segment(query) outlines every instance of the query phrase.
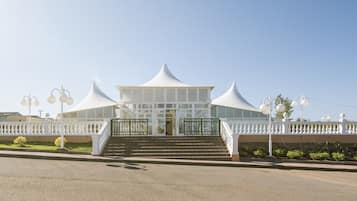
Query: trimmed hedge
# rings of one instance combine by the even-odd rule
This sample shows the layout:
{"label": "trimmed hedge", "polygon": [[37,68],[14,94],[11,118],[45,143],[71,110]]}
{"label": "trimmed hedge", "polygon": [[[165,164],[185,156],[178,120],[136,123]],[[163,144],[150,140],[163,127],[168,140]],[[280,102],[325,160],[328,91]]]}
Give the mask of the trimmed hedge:
{"label": "trimmed hedge", "polygon": [[286,157],[287,153],[287,150],[283,148],[278,148],[273,150],[273,155],[277,157]]}
{"label": "trimmed hedge", "polygon": [[314,153],[309,153],[310,158],[313,160],[326,160],[330,158],[330,154],[327,152],[314,152],[316,153],[312,152]]}
{"label": "trimmed hedge", "polygon": [[304,152],[300,150],[291,150],[287,152],[287,157],[290,159],[299,159],[303,157],[304,156]]}
{"label": "trimmed hedge", "polygon": [[24,147],[27,142],[27,138],[23,136],[18,136],[20,137],[16,137],[13,142],[13,143],[18,145],[22,147]]}
{"label": "trimmed hedge", "polygon": [[337,161],[341,161],[345,160],[345,156],[344,153],[337,152],[333,152],[332,154],[332,158]]}
{"label": "trimmed hedge", "polygon": [[266,157],[266,153],[265,150],[264,150],[260,148],[260,149],[255,150],[253,153],[255,157],[261,158],[265,158]]}

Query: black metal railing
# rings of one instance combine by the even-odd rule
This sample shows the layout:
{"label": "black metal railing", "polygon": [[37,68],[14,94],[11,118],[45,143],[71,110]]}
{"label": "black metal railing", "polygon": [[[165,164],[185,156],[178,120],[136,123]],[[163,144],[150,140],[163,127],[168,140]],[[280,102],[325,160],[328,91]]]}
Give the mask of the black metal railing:
{"label": "black metal railing", "polygon": [[220,119],[218,118],[184,118],[184,134],[187,135],[210,136],[208,135],[220,135]]}
{"label": "black metal railing", "polygon": [[111,136],[115,137],[118,136],[144,136],[149,134],[149,128],[148,119],[112,119],[111,122]]}

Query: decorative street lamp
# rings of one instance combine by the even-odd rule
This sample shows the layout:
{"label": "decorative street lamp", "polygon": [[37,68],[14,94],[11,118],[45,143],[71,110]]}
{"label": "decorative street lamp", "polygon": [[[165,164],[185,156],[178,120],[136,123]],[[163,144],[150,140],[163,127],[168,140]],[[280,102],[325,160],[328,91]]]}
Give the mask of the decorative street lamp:
{"label": "decorative street lamp", "polygon": [[330,115],[326,115],[321,117],[321,121],[327,121],[325,122],[331,121],[331,116]]}
{"label": "decorative street lamp", "polygon": [[39,106],[39,102],[37,98],[38,97],[33,96],[30,94],[28,95],[27,95],[22,98],[21,105],[25,107],[28,107],[28,114],[31,115],[31,111],[32,107],[37,107]]}
{"label": "decorative street lamp", "polygon": [[[269,155],[271,158],[273,154],[272,153],[272,117],[274,106],[274,99],[270,97],[266,97],[263,101],[259,108],[262,113],[269,116],[268,132],[269,138]],[[275,107],[276,112],[285,112],[286,108],[280,99],[280,103]]]}
{"label": "decorative street lamp", "polygon": [[[55,88],[51,90],[51,93],[47,100],[50,104],[54,104],[56,102],[56,98],[54,95],[55,92],[58,92],[59,94],[59,101],[61,104],[61,117],[63,113],[63,110],[64,104],[71,105],[73,104],[73,99],[70,95],[70,92],[62,86],[60,87],[62,88]],[[65,133],[61,132],[61,149],[64,149],[64,134]]]}
{"label": "decorative street lamp", "polygon": [[50,104],[54,104],[56,101],[56,97],[54,96],[54,92],[58,92],[60,96],[59,95],[59,100],[61,104],[61,115],[63,112],[63,107],[65,102],[68,105],[72,105],[73,103],[73,99],[70,95],[70,92],[62,86],[60,87],[62,88],[55,88],[51,90],[51,93],[47,100]]}
{"label": "decorative street lamp", "polygon": [[303,111],[309,104],[309,103],[308,99],[304,96],[301,96],[297,99],[299,100],[296,100],[292,101],[291,105],[293,108],[300,107],[301,111],[301,115],[300,118],[302,122],[303,120]]}

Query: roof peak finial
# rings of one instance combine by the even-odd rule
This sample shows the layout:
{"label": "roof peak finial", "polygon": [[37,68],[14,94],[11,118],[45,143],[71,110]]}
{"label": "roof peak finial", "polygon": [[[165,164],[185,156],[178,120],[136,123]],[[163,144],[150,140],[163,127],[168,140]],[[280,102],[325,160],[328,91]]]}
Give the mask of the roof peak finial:
{"label": "roof peak finial", "polygon": [[235,90],[233,91],[238,91],[236,81],[233,81],[230,87],[230,90],[229,91]]}

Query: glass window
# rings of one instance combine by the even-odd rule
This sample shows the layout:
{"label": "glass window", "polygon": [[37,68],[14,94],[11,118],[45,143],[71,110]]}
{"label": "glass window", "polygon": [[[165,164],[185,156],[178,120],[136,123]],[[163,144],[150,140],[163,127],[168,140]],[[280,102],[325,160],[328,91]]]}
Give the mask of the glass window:
{"label": "glass window", "polygon": [[166,102],[176,102],[176,90],[174,89],[169,88],[167,89],[166,90]]}
{"label": "glass window", "polygon": [[181,102],[186,102],[186,96],[187,98],[186,89],[177,89],[177,98],[178,100],[176,101]]}
{"label": "glass window", "polygon": [[188,100],[191,102],[196,102],[197,100],[197,89],[195,88],[193,89],[188,89]]}
{"label": "glass window", "polygon": [[199,89],[199,101],[202,102],[207,102],[209,100],[208,89]]}

